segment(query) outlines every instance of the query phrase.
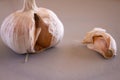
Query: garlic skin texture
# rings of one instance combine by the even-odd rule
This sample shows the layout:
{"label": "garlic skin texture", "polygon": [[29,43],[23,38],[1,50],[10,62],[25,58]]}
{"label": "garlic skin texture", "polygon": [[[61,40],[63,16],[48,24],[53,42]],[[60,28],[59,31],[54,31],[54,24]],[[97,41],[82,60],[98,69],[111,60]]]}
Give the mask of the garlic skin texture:
{"label": "garlic skin texture", "polygon": [[24,2],[23,9],[15,12],[8,16],[3,22],[1,28],[1,37],[4,43],[10,48],[14,51],[18,53],[18,54],[33,53],[39,52],[51,47],[52,47],[58,44],[62,39],[64,34],[64,30],[62,22],[59,19],[56,15],[55,13],[48,9],[44,8],[38,8],[36,5],[35,0],[24,0]]}
{"label": "garlic skin texture", "polygon": [[87,45],[88,48],[92,50],[94,50],[100,53],[103,57],[107,59],[111,58],[116,55],[117,49],[116,43],[114,39],[111,35],[107,33],[105,29],[99,28],[94,28],[92,31],[88,32],[84,39],[83,38],[83,42],[82,43]]}

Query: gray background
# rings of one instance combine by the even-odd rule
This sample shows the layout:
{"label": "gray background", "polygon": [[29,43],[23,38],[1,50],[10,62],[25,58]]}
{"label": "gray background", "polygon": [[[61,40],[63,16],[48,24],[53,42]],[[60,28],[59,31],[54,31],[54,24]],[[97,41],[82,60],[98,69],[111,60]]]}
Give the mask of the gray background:
{"label": "gray background", "polygon": [[[120,0],[36,0],[38,6],[49,8],[55,12],[61,20],[63,22],[65,30],[65,34],[62,42],[54,48],[48,50],[44,52],[37,54],[31,55],[30,54],[28,63],[24,63],[24,61],[25,55],[21,55],[15,54],[12,50],[5,46],[0,37],[0,80],[120,80],[120,54],[119,56],[120,51],[119,49],[120,45],[119,41],[120,37],[120,31],[119,33],[120,27]],[[93,29],[95,27],[101,27],[107,30],[115,39],[118,47],[117,56],[111,59],[107,60],[97,53],[88,49],[80,43],[86,33],[87,32]],[[22,8],[23,2],[23,0],[0,0],[0,24],[1,26],[2,22],[6,16],[15,11]]]}

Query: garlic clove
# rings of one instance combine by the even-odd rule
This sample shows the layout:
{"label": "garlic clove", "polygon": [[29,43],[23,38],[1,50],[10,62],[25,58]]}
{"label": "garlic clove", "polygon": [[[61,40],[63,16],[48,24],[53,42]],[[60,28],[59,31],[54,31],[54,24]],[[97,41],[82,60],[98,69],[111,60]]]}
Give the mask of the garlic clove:
{"label": "garlic clove", "polygon": [[[52,38],[52,34],[49,32],[49,28],[48,27],[44,22],[39,15],[36,14],[35,17],[36,24],[36,28],[39,28],[39,26],[41,30],[39,36],[36,35],[34,39],[35,39],[34,46],[33,47],[35,51],[38,51],[45,48],[49,47],[51,43]],[[39,29],[36,29],[36,33],[37,31]]]}
{"label": "garlic clove", "polygon": [[108,59],[116,55],[117,47],[116,48],[116,43],[114,39],[110,34],[106,33],[106,30],[101,28],[94,28],[92,31],[88,32],[84,39],[83,38],[83,42],[82,43],[87,45],[88,48],[96,51],[100,53],[104,58]]}
{"label": "garlic clove", "polygon": [[1,37],[4,43],[14,51],[20,54],[31,53],[41,52],[42,51],[47,49],[48,48],[55,46],[61,41],[64,34],[64,30],[62,22],[59,19],[56,15],[55,13],[48,9],[44,8],[38,8],[36,5],[35,0],[24,0],[24,2],[23,9],[15,12],[8,16],[3,22],[0,30],[1,34]]}

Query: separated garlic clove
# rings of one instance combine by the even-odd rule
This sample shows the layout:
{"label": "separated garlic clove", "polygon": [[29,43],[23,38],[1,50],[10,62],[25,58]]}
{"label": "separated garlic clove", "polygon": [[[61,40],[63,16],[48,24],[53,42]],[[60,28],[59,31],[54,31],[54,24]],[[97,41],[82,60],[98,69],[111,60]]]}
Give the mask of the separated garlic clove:
{"label": "separated garlic clove", "polygon": [[98,52],[102,55],[104,56],[104,58],[108,59],[116,55],[117,47],[116,48],[116,43],[114,39],[111,35],[107,33],[105,29],[99,28],[94,28],[92,31],[88,32],[84,39],[82,43],[87,45],[88,48],[94,50]]}
{"label": "separated garlic clove", "polygon": [[64,34],[64,30],[62,22],[59,19],[56,15],[55,13],[48,9],[44,8],[38,8],[36,5],[35,0],[24,0],[23,10],[19,10],[13,13],[6,18],[2,24],[1,29],[1,37],[4,43],[14,51],[20,54],[29,53],[33,53],[45,50],[46,49],[54,46],[58,44],[61,40]]}

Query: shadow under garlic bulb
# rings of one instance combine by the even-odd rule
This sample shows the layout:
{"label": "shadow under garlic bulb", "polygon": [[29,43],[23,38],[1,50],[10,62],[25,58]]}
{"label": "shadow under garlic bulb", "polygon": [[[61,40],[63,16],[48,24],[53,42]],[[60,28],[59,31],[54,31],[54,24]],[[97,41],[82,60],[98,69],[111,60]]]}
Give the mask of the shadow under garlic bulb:
{"label": "shadow under garlic bulb", "polygon": [[94,28],[92,31],[88,32],[83,41],[83,44],[86,44],[89,49],[94,50],[100,53],[103,57],[107,59],[111,58],[116,55],[117,47],[116,48],[116,43],[114,39],[111,35],[107,33],[105,29],[98,28]]}
{"label": "shadow under garlic bulb", "polygon": [[38,8],[36,5],[35,0],[24,0],[24,2],[23,9],[17,11],[8,16],[3,22],[2,26],[1,27],[1,37],[4,43],[14,51],[20,54],[29,53],[33,53],[41,51],[54,46],[58,44],[62,39],[64,34],[64,30],[62,22],[59,19],[56,15],[55,13],[48,9],[44,8]]}

